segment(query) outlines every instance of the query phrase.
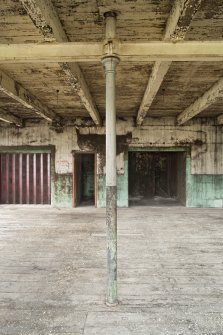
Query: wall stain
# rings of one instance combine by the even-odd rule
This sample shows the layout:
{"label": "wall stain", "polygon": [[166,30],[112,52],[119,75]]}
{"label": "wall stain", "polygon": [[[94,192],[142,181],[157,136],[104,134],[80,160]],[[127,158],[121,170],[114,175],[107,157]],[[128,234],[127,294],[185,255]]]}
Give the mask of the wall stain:
{"label": "wall stain", "polygon": [[[80,150],[87,151],[92,151],[97,153],[100,157],[98,169],[102,174],[102,172],[105,165],[105,144],[106,142],[105,135],[92,134],[88,134],[86,135],[80,134],[79,130],[78,129],[76,130],[77,136],[77,143]],[[132,133],[130,132],[125,135],[117,135],[116,137],[117,141],[117,145],[116,149],[117,151],[117,155],[126,151],[128,146],[129,141],[132,139]]]}

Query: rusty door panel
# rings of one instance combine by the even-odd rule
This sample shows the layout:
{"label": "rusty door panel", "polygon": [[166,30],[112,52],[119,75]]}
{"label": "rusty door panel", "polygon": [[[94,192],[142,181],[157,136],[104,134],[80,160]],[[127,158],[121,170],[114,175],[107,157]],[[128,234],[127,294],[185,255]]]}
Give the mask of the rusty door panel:
{"label": "rusty door panel", "polygon": [[5,153],[0,155],[0,196],[1,204],[50,204],[50,154],[46,153],[35,153],[31,154],[21,153]]}

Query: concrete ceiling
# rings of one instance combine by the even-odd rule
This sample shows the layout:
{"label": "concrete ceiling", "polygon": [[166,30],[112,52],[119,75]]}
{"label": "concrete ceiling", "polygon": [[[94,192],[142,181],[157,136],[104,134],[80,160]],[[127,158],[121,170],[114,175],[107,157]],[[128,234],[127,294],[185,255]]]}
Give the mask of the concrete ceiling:
{"label": "concrete ceiling", "polygon": [[[162,40],[167,22],[173,4],[173,0],[118,0],[114,1],[104,0],[87,0],[83,1],[59,0],[53,0],[52,3],[57,13],[63,29],[69,41],[77,42],[82,41],[102,41],[104,37],[104,26],[103,13],[113,10],[117,12],[117,37],[123,41],[151,41]],[[177,116],[203,94],[223,76],[223,62],[173,62],[166,74],[150,107],[147,116],[157,117],[164,116]],[[78,117],[90,117],[79,95],[72,88],[59,64],[33,64],[0,64],[0,69],[10,77],[20,84],[45,105],[63,119],[74,119]],[[121,117],[130,116],[136,117],[153,67],[153,63],[121,62],[117,68],[117,115]],[[9,0],[2,0],[0,11],[0,43],[46,43],[46,38],[38,28],[28,14],[21,1]],[[186,40],[222,40],[223,34],[223,0],[203,0],[195,13],[184,38]],[[104,118],[105,94],[105,79],[102,64],[98,63],[80,63],[79,66],[83,74],[93,100],[100,115]],[[42,117],[33,110],[22,105],[1,91],[0,96],[0,107],[9,113],[22,119],[37,118]],[[216,102],[201,112],[198,116],[214,117],[223,113],[223,100],[220,96]],[[185,15],[184,20],[188,19]]]}

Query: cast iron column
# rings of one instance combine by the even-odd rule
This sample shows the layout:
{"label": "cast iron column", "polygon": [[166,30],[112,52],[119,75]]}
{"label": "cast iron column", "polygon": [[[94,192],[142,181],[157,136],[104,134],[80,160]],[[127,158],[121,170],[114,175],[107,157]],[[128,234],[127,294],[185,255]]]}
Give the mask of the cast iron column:
{"label": "cast iron column", "polygon": [[[117,193],[116,170],[116,119],[115,96],[115,74],[116,66],[119,61],[118,57],[112,55],[102,59],[102,62],[105,68],[106,80],[106,217],[107,239],[107,288],[106,303],[109,305],[115,305],[118,303],[117,296]],[[114,38],[115,32],[115,17],[114,13],[107,13],[106,20],[106,38],[110,37]]]}

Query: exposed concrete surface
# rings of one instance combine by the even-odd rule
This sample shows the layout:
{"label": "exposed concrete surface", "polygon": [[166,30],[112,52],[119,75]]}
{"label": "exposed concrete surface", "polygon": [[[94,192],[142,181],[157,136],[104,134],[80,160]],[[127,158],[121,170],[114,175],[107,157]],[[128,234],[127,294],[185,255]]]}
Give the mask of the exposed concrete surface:
{"label": "exposed concrete surface", "polygon": [[112,308],[105,306],[106,261],[105,214],[104,209],[84,208],[58,210],[50,207],[0,206],[0,335],[81,335],[124,335],[128,334],[141,335],[223,335],[223,221],[221,209],[189,209],[182,207],[134,207],[118,210],[118,244],[119,266],[118,271],[120,304]]}

